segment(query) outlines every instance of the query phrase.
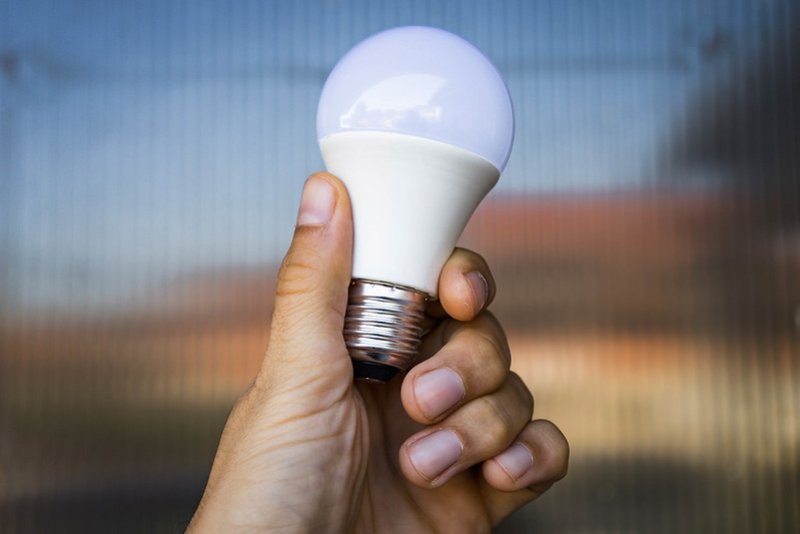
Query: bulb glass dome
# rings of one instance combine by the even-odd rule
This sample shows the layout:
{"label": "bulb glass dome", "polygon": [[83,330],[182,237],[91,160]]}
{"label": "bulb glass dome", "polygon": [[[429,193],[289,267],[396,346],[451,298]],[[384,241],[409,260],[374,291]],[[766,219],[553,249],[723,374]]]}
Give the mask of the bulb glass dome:
{"label": "bulb glass dome", "polygon": [[493,64],[475,47],[463,39],[446,31],[428,27],[410,26],[388,30],[372,36],[358,44],[341,59],[331,73],[322,91],[317,116],[318,139],[323,139],[334,134],[353,131],[383,131],[409,135],[443,142],[469,151],[487,160],[500,171],[505,167],[512,145],[514,126],[511,100],[506,86]]}

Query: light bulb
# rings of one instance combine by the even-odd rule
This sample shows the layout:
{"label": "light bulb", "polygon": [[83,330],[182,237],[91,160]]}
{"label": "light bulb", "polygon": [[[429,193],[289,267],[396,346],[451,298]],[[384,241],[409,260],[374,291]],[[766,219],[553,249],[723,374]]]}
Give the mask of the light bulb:
{"label": "light bulb", "polygon": [[474,45],[446,31],[428,27],[411,26],[392,29],[371,36],[354,47],[335,66],[322,89],[317,116],[318,139],[326,169],[343,180],[351,198],[354,226],[353,270],[344,333],[356,377],[384,382],[412,364],[422,338],[425,301],[436,298],[439,274],[476,206],[496,183],[508,158],[513,140],[513,111],[507,87],[491,62]]}

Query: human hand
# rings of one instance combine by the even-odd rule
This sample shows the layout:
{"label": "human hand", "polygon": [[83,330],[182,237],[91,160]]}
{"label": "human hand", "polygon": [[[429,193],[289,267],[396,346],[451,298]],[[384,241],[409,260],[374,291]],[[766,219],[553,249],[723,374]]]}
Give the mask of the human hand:
{"label": "human hand", "polygon": [[418,365],[387,384],[354,383],[351,363],[342,333],[351,270],[352,222],[348,196],[342,182],[327,173],[312,175],[306,183],[293,242],[280,268],[269,345],[257,379],[235,405],[225,427],[204,495],[189,529],[193,532],[486,532],[514,510],[537,497],[567,473],[568,443],[556,426],[545,420],[532,421],[533,397],[521,379],[509,370],[510,355],[505,336],[496,319],[485,308],[494,296],[493,279],[484,260],[472,252],[457,248],[440,274],[439,299],[429,310],[436,324],[424,340]]}

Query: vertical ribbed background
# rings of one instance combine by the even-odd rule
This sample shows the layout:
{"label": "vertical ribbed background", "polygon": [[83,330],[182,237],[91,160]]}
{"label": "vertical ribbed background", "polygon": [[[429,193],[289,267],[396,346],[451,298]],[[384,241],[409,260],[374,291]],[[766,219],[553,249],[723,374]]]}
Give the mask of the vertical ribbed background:
{"label": "vertical ribbed background", "polygon": [[46,1],[0,0],[0,532],[174,531],[185,526],[198,502],[228,409],[257,370],[268,335],[275,269],[289,242],[303,178],[321,166],[315,135],[316,101],[327,73],[348,47],[377,30],[404,24],[431,24],[459,33],[485,51],[509,82],[517,118],[516,142],[507,171],[471,223],[463,242],[488,257],[500,289],[493,308],[509,334],[515,366],[536,395],[536,415],[558,422],[573,446],[570,475],[543,498],[510,518],[500,532],[800,532],[800,125],[800,8],[789,0],[472,1]]}

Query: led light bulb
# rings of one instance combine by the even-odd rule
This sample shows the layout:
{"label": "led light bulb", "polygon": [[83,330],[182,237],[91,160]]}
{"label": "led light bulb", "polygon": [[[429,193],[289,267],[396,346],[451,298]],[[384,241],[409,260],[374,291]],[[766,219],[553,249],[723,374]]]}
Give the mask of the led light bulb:
{"label": "led light bulb", "polygon": [[425,301],[436,298],[439,274],[475,208],[497,181],[507,161],[513,140],[513,110],[508,90],[493,64],[475,47],[458,36],[436,28],[412,26],[392,29],[373,35],[355,46],[337,63],[323,87],[318,109],[317,126],[320,149],[327,169],[343,181],[351,197],[355,234],[352,277],[344,333],[357,378],[385,381],[412,364],[422,338]]}

